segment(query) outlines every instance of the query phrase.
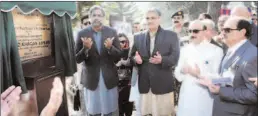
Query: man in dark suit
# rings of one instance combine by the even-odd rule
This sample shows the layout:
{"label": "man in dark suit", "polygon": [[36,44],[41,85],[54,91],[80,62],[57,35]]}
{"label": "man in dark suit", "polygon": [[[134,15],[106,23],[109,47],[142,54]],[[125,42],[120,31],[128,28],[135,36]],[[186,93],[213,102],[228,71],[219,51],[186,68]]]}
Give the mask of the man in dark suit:
{"label": "man in dark suit", "polygon": [[215,28],[215,24],[212,20],[208,19],[205,19],[201,21],[204,25],[205,27],[205,32],[204,30],[205,34],[205,37],[206,41],[210,42],[210,43],[215,45],[221,48],[221,47],[214,39],[213,41],[213,37],[214,37],[216,33]]}
{"label": "man in dark suit", "polygon": [[179,43],[177,35],[173,31],[165,30],[160,27],[161,16],[161,12],[157,9],[153,8],[153,9],[148,10],[146,14],[146,18],[148,26],[148,30],[138,34],[134,35],[134,44],[131,53],[131,60],[133,64],[137,66],[139,70],[139,88],[141,99],[141,111],[142,115],[152,115],[156,116],[167,115],[171,115],[174,109],[173,106],[173,86],[172,67],[176,65],[178,61],[179,55]]}
{"label": "man in dark suit", "polygon": [[211,93],[215,95],[214,99],[213,112],[213,116],[257,116],[257,90],[255,85],[247,79],[253,77],[257,77],[257,48],[253,45],[251,43],[248,39],[251,35],[251,24],[246,20],[239,17],[231,17],[226,21],[223,29],[222,30],[223,40],[229,47],[226,55],[223,59],[221,63],[220,74],[221,77],[225,77],[230,78],[231,81],[227,82],[227,84],[223,84],[220,86],[216,85],[207,79],[202,77],[200,83],[208,87]]}
{"label": "man in dark suit", "polygon": [[103,22],[105,15],[103,8],[94,5],[89,11],[89,15],[92,22],[92,25],[80,31],[77,38],[76,43],[76,59],[77,63],[83,62],[81,78],[83,84],[85,88],[85,101],[87,112],[90,115],[95,116],[104,114],[104,116],[117,115],[114,113],[118,113],[118,89],[117,91],[118,79],[117,69],[115,63],[120,60],[121,55],[121,51],[119,42],[117,38],[117,34],[115,30],[103,25]]}

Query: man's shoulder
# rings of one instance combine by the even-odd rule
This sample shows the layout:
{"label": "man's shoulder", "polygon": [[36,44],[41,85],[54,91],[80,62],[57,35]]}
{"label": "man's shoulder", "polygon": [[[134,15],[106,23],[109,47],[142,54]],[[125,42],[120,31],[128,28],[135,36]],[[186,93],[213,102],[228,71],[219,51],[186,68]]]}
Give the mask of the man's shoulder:
{"label": "man's shoulder", "polygon": [[103,27],[105,30],[116,31],[114,28],[107,26],[103,26]]}
{"label": "man's shoulder", "polygon": [[147,30],[139,32],[138,32],[134,34],[134,37],[139,37],[144,36],[147,32]]}
{"label": "man's shoulder", "polygon": [[89,32],[91,29],[91,27],[89,26],[86,28],[82,29],[78,31],[78,34],[85,33],[85,32]]}

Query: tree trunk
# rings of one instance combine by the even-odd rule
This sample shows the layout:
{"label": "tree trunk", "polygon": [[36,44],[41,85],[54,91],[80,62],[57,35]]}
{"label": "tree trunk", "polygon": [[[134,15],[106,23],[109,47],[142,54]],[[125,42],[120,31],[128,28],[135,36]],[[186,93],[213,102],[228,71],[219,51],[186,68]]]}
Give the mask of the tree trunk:
{"label": "tree trunk", "polygon": [[207,13],[211,15],[212,19],[216,24],[220,15],[220,11],[221,7],[222,4],[226,5],[229,3],[227,2],[222,1],[224,2],[215,1],[217,2],[208,2]]}
{"label": "tree trunk", "polygon": [[188,9],[189,11],[188,12],[189,16],[189,20],[194,20],[198,18],[199,14],[207,12],[206,11],[208,3],[206,2],[194,2],[194,4]]}

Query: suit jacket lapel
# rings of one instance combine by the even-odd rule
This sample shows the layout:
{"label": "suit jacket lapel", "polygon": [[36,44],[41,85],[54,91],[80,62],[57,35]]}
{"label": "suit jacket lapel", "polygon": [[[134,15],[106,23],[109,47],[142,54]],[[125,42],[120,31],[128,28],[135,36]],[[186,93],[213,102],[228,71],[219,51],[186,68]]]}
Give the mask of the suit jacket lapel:
{"label": "suit jacket lapel", "polygon": [[149,38],[150,40],[149,31],[146,31],[144,38],[143,42],[144,40],[144,43],[145,47],[144,47],[146,51],[148,57],[150,57],[150,44],[149,46],[150,42],[149,43],[146,41],[150,41]]}
{"label": "suit jacket lapel", "polygon": [[153,55],[159,50],[159,46],[162,44],[164,39],[162,39],[164,35],[163,36],[164,32],[163,34],[163,30],[160,26],[157,32],[157,34],[155,38],[155,42],[154,49],[152,55]]}
{"label": "suit jacket lapel", "polygon": [[248,47],[249,46],[251,45],[249,41],[246,42],[233,54],[225,64],[223,68],[223,69],[227,69],[233,64],[240,60],[240,59],[242,55]]}
{"label": "suit jacket lapel", "polygon": [[104,42],[106,38],[107,40],[106,35],[107,35],[105,30],[106,30],[105,26],[102,26],[101,33],[101,43],[100,54],[102,54],[105,49]]}
{"label": "suit jacket lapel", "polygon": [[92,48],[96,48],[94,49],[97,54],[99,54],[99,51],[98,53],[96,42],[94,36],[93,36],[95,32],[91,26],[91,32],[89,33],[89,37],[92,38],[93,44]]}

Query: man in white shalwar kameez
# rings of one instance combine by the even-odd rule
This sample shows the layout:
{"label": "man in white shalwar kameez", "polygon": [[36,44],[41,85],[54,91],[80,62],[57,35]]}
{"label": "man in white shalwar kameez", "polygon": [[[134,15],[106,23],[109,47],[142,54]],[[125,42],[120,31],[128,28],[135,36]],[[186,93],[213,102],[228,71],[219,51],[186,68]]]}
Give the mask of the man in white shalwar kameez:
{"label": "man in white shalwar kameez", "polygon": [[196,20],[192,22],[189,27],[190,44],[182,48],[180,52],[180,56],[178,64],[175,71],[175,75],[176,79],[182,83],[180,90],[179,101],[178,105],[177,116],[211,116],[212,114],[213,99],[208,89],[201,85],[197,82],[199,77],[205,75],[214,75],[218,74],[219,67],[221,60],[223,56],[223,51],[221,48],[214,45],[209,42],[204,41],[204,27],[201,21]]}

